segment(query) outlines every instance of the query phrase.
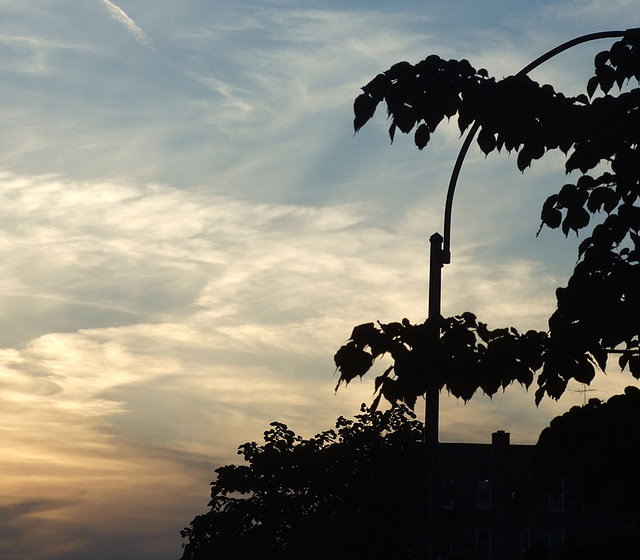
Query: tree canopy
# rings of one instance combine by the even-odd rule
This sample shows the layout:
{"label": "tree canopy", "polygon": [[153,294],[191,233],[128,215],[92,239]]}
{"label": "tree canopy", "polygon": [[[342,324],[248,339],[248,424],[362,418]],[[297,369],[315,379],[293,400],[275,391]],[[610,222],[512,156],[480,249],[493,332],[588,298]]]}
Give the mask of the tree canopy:
{"label": "tree canopy", "polygon": [[184,547],[183,560],[245,559],[410,558],[420,549],[423,491],[416,483],[424,463],[422,444],[424,427],[406,407],[396,406],[384,412],[367,410],[364,406],[355,420],[337,419],[335,430],[329,430],[305,440],[281,423],[273,422],[270,429],[264,433],[264,444],[245,443],[237,450],[247,464],[224,466],[216,469],[217,479],[212,483],[210,511],[195,518],[181,535],[189,540]]}
{"label": "tree canopy", "polygon": [[540,498],[548,494],[557,496],[564,481],[571,481],[575,494],[575,502],[566,506],[583,512],[583,516],[598,520],[603,530],[585,534],[583,539],[569,539],[555,556],[558,560],[597,560],[614,557],[623,560],[636,560],[640,553],[640,486],[637,475],[637,458],[640,454],[640,389],[629,385],[621,395],[615,395],[605,402],[593,398],[583,407],[574,406],[567,412],[553,419],[548,427],[543,430],[536,444],[532,461],[514,496],[514,503],[521,512],[533,511]]}
{"label": "tree canopy", "polygon": [[[264,435],[264,444],[246,443],[238,447],[245,464],[216,468],[217,478],[211,485],[210,511],[194,518],[180,534],[189,541],[184,545],[182,560],[298,559],[417,558],[423,553],[424,488],[417,482],[424,467],[424,426],[407,407],[397,404],[384,412],[363,408],[353,421],[340,417],[333,428],[305,440],[280,422],[273,422]],[[584,541],[568,541],[556,557],[562,559],[637,558],[640,534],[629,530],[640,515],[640,486],[636,474],[636,457],[640,454],[639,427],[640,390],[629,386],[623,395],[612,396],[606,403],[594,398],[584,407],[575,407],[550,422],[535,447],[533,459],[515,494],[515,504],[522,513],[532,512],[548,494],[556,494],[562,480],[571,480],[579,508],[595,506],[598,513],[607,512],[622,529],[615,533],[607,529],[610,523]],[[476,520],[469,512],[440,509],[441,548],[447,558],[447,543],[461,543],[466,528]],[[442,482],[449,479],[447,467],[442,466],[441,492],[450,487]]]}
{"label": "tree canopy", "polygon": [[535,447],[535,453],[527,476],[523,479],[521,488],[517,494],[517,502],[523,511],[532,506],[540,496],[548,493],[557,494],[562,480],[570,479],[574,486],[578,508],[593,506],[599,507],[606,505],[622,525],[630,526],[640,518],[640,488],[637,475],[637,459],[640,455],[640,413],[640,389],[631,386],[626,388],[624,394],[612,396],[606,403],[598,399],[592,399],[583,407],[574,406],[567,412],[553,419],[548,427],[543,430]]}
{"label": "tree canopy", "polygon": [[[567,96],[547,84],[542,86],[523,73],[497,80],[484,69],[477,70],[466,60],[444,60],[434,54],[418,63],[399,62],[369,82],[354,102],[354,130],[359,131],[374,115],[379,104],[385,102],[390,123],[389,133],[392,143],[397,131],[413,135],[415,145],[422,151],[442,120],[456,118],[461,134],[473,127],[478,129],[477,144],[485,154],[495,151],[517,152],[516,166],[523,172],[551,150],[559,150],[566,155],[565,172],[579,176],[548,197],[541,210],[541,227],[558,228],[565,234],[589,231],[579,246],[577,263],[566,287],[556,289],[557,308],[549,319],[549,330],[520,333],[513,327],[490,330],[471,313],[449,318],[439,317],[415,326],[406,320],[388,324],[368,323],[355,327],[348,342],[334,356],[340,375],[338,386],[368,372],[377,358],[389,353],[395,364],[375,379],[376,405],[381,396],[392,402],[402,401],[411,407],[432,383],[467,401],[479,388],[489,395],[517,381],[529,388],[537,376],[536,404],[546,395],[558,400],[571,380],[589,384],[598,371],[605,371],[610,354],[618,354],[620,367],[640,379],[640,174],[640,87],[631,87],[640,83],[640,30],[632,29],[594,59],[594,75],[587,81],[585,94]],[[438,329],[440,337],[428,335]]]}

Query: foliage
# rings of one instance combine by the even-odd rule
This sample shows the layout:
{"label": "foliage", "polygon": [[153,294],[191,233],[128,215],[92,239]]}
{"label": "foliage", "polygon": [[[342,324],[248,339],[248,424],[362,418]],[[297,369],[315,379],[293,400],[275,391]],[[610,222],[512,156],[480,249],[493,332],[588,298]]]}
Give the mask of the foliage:
{"label": "foliage", "polygon": [[554,418],[548,427],[540,435],[530,469],[517,494],[517,501],[521,509],[527,509],[542,495],[548,493],[557,494],[562,480],[571,480],[576,493],[577,507],[598,506],[605,504],[616,514],[622,523],[630,525],[632,521],[640,519],[640,486],[637,475],[637,459],[640,455],[640,389],[633,387],[626,387],[624,394],[612,396],[606,403],[592,398],[586,406],[573,408],[561,416]]}
{"label": "foliage", "polygon": [[309,439],[303,439],[281,423],[273,422],[264,435],[265,444],[249,443],[240,446],[238,452],[248,464],[223,466],[217,469],[217,480],[212,483],[210,511],[195,518],[181,533],[189,541],[184,547],[183,560],[223,559],[408,558],[416,555],[420,547],[423,491],[416,484],[423,466],[423,426],[406,407],[396,406],[384,412],[367,410],[364,406],[355,421],[338,418],[336,429],[323,432]]}
{"label": "foliage", "polygon": [[[581,173],[576,182],[565,184],[542,205],[541,226],[577,233],[599,221],[580,245],[577,264],[567,286],[557,290],[557,308],[549,320],[548,332],[530,332],[520,336],[513,328],[489,331],[470,314],[418,325],[400,324],[381,325],[365,324],[355,328],[350,339],[334,357],[343,383],[368,372],[375,359],[389,352],[396,364],[376,380],[377,394],[393,402],[400,400],[411,406],[429,383],[418,376],[422,375],[466,400],[480,387],[489,395],[515,381],[528,386],[537,373],[536,404],[546,395],[558,399],[571,379],[588,384],[599,370],[605,370],[610,352],[621,352],[620,367],[628,369],[637,380],[640,376],[640,210],[638,203],[640,195],[640,88],[630,88],[640,80],[640,29],[631,29],[618,41],[595,57],[595,75],[587,81],[586,94],[571,97],[555,91],[551,85],[540,85],[522,73],[498,81],[465,60],[444,60],[433,54],[415,65],[401,61],[366,84],[354,103],[354,127],[357,132],[372,118],[378,105],[384,100],[391,123],[389,133],[392,143],[397,130],[413,134],[416,147],[424,149],[441,121],[456,117],[461,132],[478,127],[477,143],[485,154],[495,151],[517,152],[516,166],[523,172],[550,150],[560,149],[566,156],[565,171]],[[440,328],[440,341],[418,333]]]}
{"label": "foliage", "polygon": [[387,353],[393,358],[393,365],[375,380],[376,398],[372,407],[377,407],[381,395],[391,402],[403,401],[413,409],[417,395],[423,394],[431,383],[444,388],[457,397],[469,400],[478,388],[490,395],[516,381],[527,387],[532,383],[535,371],[541,367],[541,354],[547,343],[546,333],[530,331],[522,335],[514,328],[490,330],[471,313],[465,313],[461,316],[426,320],[425,324],[413,325],[406,318],[400,323],[381,324],[367,323],[354,328],[350,341],[336,353],[335,360],[341,372],[339,383],[348,382],[357,375],[363,375],[372,366],[375,359]]}

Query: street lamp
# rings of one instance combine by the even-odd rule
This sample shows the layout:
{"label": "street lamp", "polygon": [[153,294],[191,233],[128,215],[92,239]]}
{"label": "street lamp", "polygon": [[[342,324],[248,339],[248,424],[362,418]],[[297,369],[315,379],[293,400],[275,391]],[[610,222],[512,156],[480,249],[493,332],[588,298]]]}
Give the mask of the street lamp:
{"label": "street lamp", "polygon": [[[464,159],[473,140],[481,125],[476,121],[468,133],[459,152],[453,168],[447,192],[444,216],[444,236],[434,233],[430,238],[430,253],[428,299],[428,318],[435,320],[441,316],[441,272],[443,265],[451,263],[451,219],[454,193]],[[438,509],[437,488],[438,454],[439,392],[439,387],[435,384],[431,384],[426,391],[425,429],[426,464],[426,560],[437,560],[437,513]],[[564,43],[547,52],[520,70],[516,75],[525,75],[551,58],[577,45],[594,40],[624,36],[625,31],[605,31],[580,36]],[[440,336],[436,329],[435,336]]]}

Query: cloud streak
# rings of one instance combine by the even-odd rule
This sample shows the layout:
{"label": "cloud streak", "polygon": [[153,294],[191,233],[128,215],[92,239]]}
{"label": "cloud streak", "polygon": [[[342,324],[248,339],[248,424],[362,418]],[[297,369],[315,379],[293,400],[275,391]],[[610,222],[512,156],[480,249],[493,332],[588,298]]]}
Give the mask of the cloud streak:
{"label": "cloud streak", "polygon": [[108,0],[103,0],[103,4],[114,19],[125,27],[130,34],[141,44],[148,47],[152,47],[152,42],[144,31],[136,24],[134,20],[127,15],[122,9]]}
{"label": "cloud streak", "polygon": [[[205,509],[214,468],[237,460],[236,445],[260,438],[272,419],[286,423],[305,437],[332,426],[339,415],[349,416],[370,400],[374,384],[366,378],[334,394],[333,355],[357,324],[370,321],[423,320],[426,314],[428,238],[442,223],[442,205],[453,160],[461,143],[455,122],[443,125],[424,152],[398,137],[390,148],[386,121],[381,113],[354,140],[351,104],[361,85],[400,59],[416,62],[435,51],[445,57],[466,57],[494,74],[516,70],[538,52],[538,44],[561,42],[577,25],[567,15],[544,37],[537,35],[538,19],[502,0],[500,9],[441,3],[420,19],[424,6],[409,1],[359,11],[348,4],[308,11],[303,3],[160,1],[145,27],[155,41],[151,50],[113,41],[113,18],[137,41],[151,48],[150,36],[114,3],[41,2],[38,10],[7,0],[0,10],[10,7],[21,17],[0,18],[4,77],[0,85],[0,425],[5,450],[0,468],[7,497],[0,510],[14,536],[0,547],[0,558],[22,550],[24,560],[77,560],[86,558],[173,559],[180,554],[179,528]],[[575,246],[545,230],[536,241],[540,206],[553,187],[566,181],[561,163],[546,156],[522,177],[511,158],[485,156],[472,148],[462,172],[453,215],[453,262],[443,270],[443,310],[446,315],[476,311],[491,327],[543,328],[554,305],[554,287],[564,282],[575,259]],[[467,406],[443,395],[442,441],[486,441],[494,429],[510,429],[514,442],[530,443],[552,416],[583,399],[571,392],[559,403],[544,401],[538,410],[531,394],[516,388],[491,400],[480,395]],[[618,379],[598,380],[598,390],[618,389]]]}

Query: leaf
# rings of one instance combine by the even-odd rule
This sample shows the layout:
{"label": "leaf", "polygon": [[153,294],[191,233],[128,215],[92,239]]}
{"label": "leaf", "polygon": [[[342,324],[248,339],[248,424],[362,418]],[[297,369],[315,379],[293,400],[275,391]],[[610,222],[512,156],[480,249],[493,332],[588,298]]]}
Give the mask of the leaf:
{"label": "leaf", "polygon": [[395,404],[398,400],[402,398],[398,388],[398,381],[388,378],[386,378],[383,383],[381,389],[382,394],[390,403]]}
{"label": "leaf", "polygon": [[592,98],[599,84],[599,81],[597,76],[593,76],[593,77],[589,79],[587,86],[587,91],[589,98]]}
{"label": "leaf", "polygon": [[618,214],[620,218],[623,222],[627,230],[636,232],[640,230],[640,207],[625,202],[620,206],[618,210]]}
{"label": "leaf", "polygon": [[606,64],[609,60],[609,56],[610,56],[608,51],[602,51],[597,54],[596,55],[594,59],[594,64],[596,68],[597,69],[605,66]]}
{"label": "leaf", "polygon": [[617,205],[619,201],[619,195],[614,190],[607,187],[596,187],[590,194],[587,203],[588,210],[593,213],[601,211],[603,208],[609,214]]}
{"label": "leaf", "polygon": [[558,202],[560,206],[569,209],[582,208],[587,199],[587,193],[583,190],[572,184],[565,184],[558,194]]}
{"label": "leaf", "polygon": [[491,372],[491,374],[484,375],[480,383],[480,387],[485,394],[491,397],[497,392],[501,385],[501,381],[496,372]]}
{"label": "leaf", "polygon": [[635,379],[640,380],[640,355],[631,356],[628,363],[630,372]]}
{"label": "leaf", "polygon": [[415,410],[415,405],[417,400],[417,396],[415,395],[406,395],[403,399],[404,402],[411,411]]}
{"label": "leaf", "polygon": [[575,208],[569,208],[569,209],[563,223],[563,231],[565,231],[565,227],[574,231],[577,233],[579,229],[585,228],[590,223],[590,215],[588,211],[581,207]]}
{"label": "leaf", "polygon": [[393,113],[393,124],[397,126],[403,133],[408,134],[412,130],[416,123],[417,118],[413,108],[406,104],[402,104],[397,107]]}
{"label": "leaf", "polygon": [[383,73],[380,73],[372,80],[367,85],[362,87],[363,92],[368,95],[377,102],[379,102],[383,100],[386,93],[391,84],[390,78]]}
{"label": "leaf", "polygon": [[487,155],[496,148],[496,140],[495,135],[484,127],[482,127],[478,135],[477,142],[484,154]]}
{"label": "leaf", "polygon": [[526,168],[530,167],[533,158],[530,152],[524,147],[518,152],[517,162],[517,166],[520,171],[524,172]]}
{"label": "leaf", "polygon": [[583,256],[587,249],[593,246],[593,239],[590,237],[580,243],[578,250],[578,255],[580,259]]}
{"label": "leaf", "polygon": [[417,147],[421,150],[427,145],[430,139],[430,133],[429,128],[424,122],[417,127],[414,137],[414,140]]}
{"label": "leaf", "polygon": [[589,100],[587,96],[583,94],[580,94],[574,98],[574,102],[578,103],[582,105],[587,105],[589,104]]}
{"label": "leaf", "polygon": [[393,366],[388,367],[383,374],[375,378],[374,385],[374,391],[378,391],[380,387],[393,369]]}
{"label": "leaf", "polygon": [[373,338],[375,338],[379,331],[377,330],[375,324],[372,322],[361,324],[353,328],[351,335],[350,340],[354,342],[358,347],[363,348],[370,344]]}
{"label": "leaf", "polygon": [[469,327],[473,328],[477,327],[477,319],[476,315],[470,312],[466,312],[462,313],[461,318],[463,320],[463,324],[467,327]]}
{"label": "leaf", "polygon": [[552,229],[558,228],[562,222],[562,213],[556,206],[558,199],[558,195],[553,195],[544,202],[541,214],[541,219],[544,225]]}
{"label": "leaf", "polygon": [[342,382],[348,383],[353,379],[358,376],[362,377],[372,367],[374,359],[371,354],[359,348],[358,349],[352,341],[339,349],[333,358],[336,366],[340,372],[340,378],[336,390]]}
{"label": "leaf", "polygon": [[397,126],[396,125],[394,121],[390,126],[389,130],[389,134],[391,142],[392,143],[393,143]]}
{"label": "leaf", "polygon": [[620,244],[624,239],[628,232],[627,226],[619,216],[615,214],[612,214],[608,216],[603,225],[605,226],[609,240],[616,245]]}
{"label": "leaf", "polygon": [[378,394],[374,399],[370,408],[371,411],[374,412],[376,411],[379,405],[382,395],[382,393],[378,393]]}
{"label": "leaf", "polygon": [[580,189],[585,190],[589,190],[595,187],[597,184],[596,180],[592,176],[588,175],[582,175],[578,180],[576,184]]}
{"label": "leaf", "polygon": [[377,107],[378,102],[368,95],[364,93],[358,96],[354,101],[354,112],[355,116],[354,121],[354,131],[358,132],[373,116]]}
{"label": "leaf", "polygon": [[465,132],[472,123],[474,122],[475,118],[473,114],[467,110],[465,110],[464,104],[458,112],[458,127],[461,134]]}
{"label": "leaf", "polygon": [[577,382],[582,383],[589,385],[595,376],[595,369],[592,363],[591,363],[585,358],[576,363],[573,373],[573,377]]}
{"label": "leaf", "polygon": [[596,70],[596,74],[602,90],[606,95],[610,91],[616,81],[616,73],[614,69],[610,66],[603,66]]}
{"label": "leaf", "polygon": [[393,65],[390,69],[385,72],[385,74],[389,79],[394,80],[403,80],[410,79],[415,73],[414,67],[409,62],[405,61],[401,61]]}
{"label": "leaf", "polygon": [[554,374],[548,377],[545,384],[545,390],[548,395],[553,399],[557,400],[561,397],[565,390],[567,385],[567,381],[558,375]]}

